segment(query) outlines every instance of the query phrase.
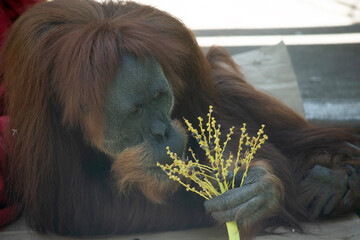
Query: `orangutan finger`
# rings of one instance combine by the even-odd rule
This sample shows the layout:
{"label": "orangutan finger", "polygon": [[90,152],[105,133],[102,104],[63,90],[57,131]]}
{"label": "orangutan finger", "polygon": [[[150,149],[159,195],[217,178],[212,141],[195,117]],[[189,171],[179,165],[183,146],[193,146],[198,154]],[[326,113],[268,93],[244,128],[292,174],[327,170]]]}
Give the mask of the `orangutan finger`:
{"label": "orangutan finger", "polygon": [[322,212],[323,212],[324,215],[328,215],[335,207],[339,201],[340,200],[340,196],[337,194],[333,194],[333,195],[329,197],[328,201],[324,207]]}
{"label": "orangutan finger", "polygon": [[233,208],[247,201],[253,197],[258,194],[261,189],[258,183],[254,183],[256,184],[247,185],[240,188],[231,189],[227,191],[221,195],[208,200],[204,203],[205,209],[209,212],[221,211]]}
{"label": "orangutan finger", "polygon": [[219,222],[225,222],[234,221],[234,220],[242,222],[242,219],[245,219],[249,217],[257,210],[263,208],[260,206],[264,204],[264,199],[259,197],[255,197],[253,198],[252,198],[248,201],[247,202],[230,209],[223,211],[218,211],[214,212],[211,214],[213,218]]}

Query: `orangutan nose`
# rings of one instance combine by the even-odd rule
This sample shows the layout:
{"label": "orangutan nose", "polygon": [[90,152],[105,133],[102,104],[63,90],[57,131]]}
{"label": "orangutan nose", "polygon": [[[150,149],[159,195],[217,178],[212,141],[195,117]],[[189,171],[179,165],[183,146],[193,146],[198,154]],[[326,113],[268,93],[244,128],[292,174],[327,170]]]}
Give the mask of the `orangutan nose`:
{"label": "orangutan nose", "polygon": [[163,122],[159,120],[154,120],[151,126],[151,132],[155,139],[159,142],[164,141],[166,137],[167,127],[167,125]]}

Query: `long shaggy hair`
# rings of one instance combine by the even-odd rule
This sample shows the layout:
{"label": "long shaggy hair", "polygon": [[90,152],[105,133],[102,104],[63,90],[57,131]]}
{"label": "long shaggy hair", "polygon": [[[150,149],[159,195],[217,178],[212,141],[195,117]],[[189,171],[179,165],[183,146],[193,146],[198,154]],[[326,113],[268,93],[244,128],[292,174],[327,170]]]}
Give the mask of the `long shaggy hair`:
{"label": "long shaggy hair", "polygon": [[[11,117],[6,134],[7,152],[5,171],[8,191],[13,199],[23,204],[30,225],[42,232],[50,231],[66,235],[87,235],[179,229],[209,225],[213,223],[204,210],[202,200],[180,189],[167,198],[166,203],[160,204],[152,184],[131,189],[125,194],[114,191],[112,174],[116,174],[116,181],[127,190],[134,178],[122,178],[126,162],[135,161],[140,150],[128,151],[126,158],[118,157],[113,165],[108,156],[95,147],[102,145],[104,125],[103,102],[104,89],[111,83],[115,73],[121,66],[123,55],[129,53],[141,58],[152,56],[160,63],[173,91],[175,102],[172,118],[180,120],[184,117],[195,123],[197,116],[205,116],[210,104],[215,105],[216,117],[224,128],[246,122],[253,133],[264,122],[270,139],[258,155],[265,169],[272,175],[271,179],[283,193],[278,196],[279,204],[257,225],[282,224],[298,227],[297,220],[308,217],[305,207],[299,199],[299,182],[316,163],[332,168],[342,168],[345,163],[359,165],[359,152],[345,143],[359,144],[359,139],[342,131],[316,128],[310,125],[293,111],[275,99],[257,91],[247,83],[228,53],[222,48],[211,48],[205,57],[192,32],[178,20],[166,13],[151,7],[131,2],[116,2],[100,3],[89,0],[57,0],[36,5],[19,18],[12,28],[1,55],[1,71],[6,87],[6,113]],[[255,233],[258,227],[248,226],[241,229],[243,236],[250,236]],[[338,212],[350,211],[353,207]]]}

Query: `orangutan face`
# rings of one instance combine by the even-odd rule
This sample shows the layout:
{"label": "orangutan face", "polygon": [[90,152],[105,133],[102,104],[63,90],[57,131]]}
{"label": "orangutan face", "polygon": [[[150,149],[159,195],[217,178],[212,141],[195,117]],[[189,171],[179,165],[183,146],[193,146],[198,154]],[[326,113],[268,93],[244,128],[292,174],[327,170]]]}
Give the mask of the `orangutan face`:
{"label": "orangutan face", "polygon": [[182,157],[186,144],[186,139],[183,128],[177,122],[172,120],[170,116],[174,102],[174,97],[168,81],[165,76],[159,63],[152,58],[140,59],[130,56],[126,56],[122,58],[121,69],[116,73],[115,78],[109,88],[105,91],[104,102],[105,126],[104,133],[103,148],[106,153],[117,158],[130,149],[137,149],[140,159],[140,165],[144,168],[152,168],[156,166],[156,162],[164,163],[170,160],[165,147],[169,146],[172,151]]}

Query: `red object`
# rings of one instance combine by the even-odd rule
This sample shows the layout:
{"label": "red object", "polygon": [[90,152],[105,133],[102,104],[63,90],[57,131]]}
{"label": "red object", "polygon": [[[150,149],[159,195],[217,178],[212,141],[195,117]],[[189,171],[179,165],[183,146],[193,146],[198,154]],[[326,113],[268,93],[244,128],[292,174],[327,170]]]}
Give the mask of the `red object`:
{"label": "red object", "polygon": [[4,0],[0,1],[0,50],[6,38],[6,33],[12,24],[17,18],[19,16],[34,3],[39,2],[39,0]]}
{"label": "red object", "polygon": [[[6,126],[8,120],[8,116],[4,116],[4,93],[5,89],[3,83],[0,86],[0,227],[7,224],[12,221],[16,219],[19,215],[21,211],[20,206],[14,203],[10,203],[8,197],[6,193],[4,181],[2,173],[3,173],[2,167],[4,163],[4,150],[5,146],[3,136],[3,131]],[[0,50],[5,41],[8,31],[14,21],[27,9],[33,4],[40,1],[38,0],[2,0],[0,3]]]}
{"label": "red object", "polygon": [[17,204],[13,203],[9,203],[5,188],[3,176],[2,178],[2,168],[4,160],[4,141],[2,135],[3,131],[6,126],[8,120],[7,116],[1,116],[0,119],[0,226],[2,226],[8,223],[17,218],[17,217],[20,213],[21,209]]}

